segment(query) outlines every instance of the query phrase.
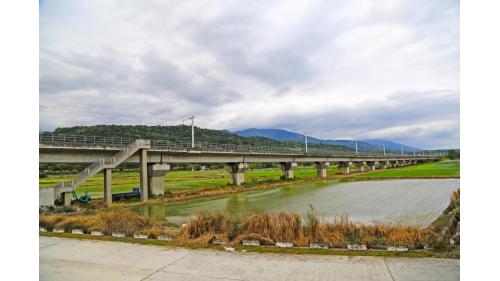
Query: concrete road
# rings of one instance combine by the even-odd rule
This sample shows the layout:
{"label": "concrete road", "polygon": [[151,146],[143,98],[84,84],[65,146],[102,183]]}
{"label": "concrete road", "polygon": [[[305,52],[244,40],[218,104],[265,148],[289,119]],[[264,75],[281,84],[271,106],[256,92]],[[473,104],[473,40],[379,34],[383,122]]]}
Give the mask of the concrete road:
{"label": "concrete road", "polygon": [[40,280],[103,280],[107,281],[120,280],[198,280],[317,280],[403,280],[407,281],[416,280],[421,281],[434,280],[438,281],[459,280],[459,260],[359,257],[269,254],[243,253],[233,253],[220,251],[179,249],[112,242],[41,237],[39,241],[40,253]]}

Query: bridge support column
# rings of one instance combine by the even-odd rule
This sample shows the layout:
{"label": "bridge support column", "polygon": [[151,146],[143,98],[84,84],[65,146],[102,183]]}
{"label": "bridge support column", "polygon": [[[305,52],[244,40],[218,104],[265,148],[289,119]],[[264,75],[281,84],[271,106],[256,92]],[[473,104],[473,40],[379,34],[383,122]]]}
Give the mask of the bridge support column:
{"label": "bridge support column", "polygon": [[365,172],[365,167],[363,166],[367,163],[365,162],[356,162],[355,165],[358,170],[358,171],[363,172]]}
{"label": "bridge support column", "polygon": [[283,173],[282,178],[285,179],[293,179],[294,177],[293,168],[297,166],[297,163],[293,162],[283,162],[279,164]]}
{"label": "bridge support column", "polygon": [[339,162],[338,165],[340,169],[341,173],[341,174],[346,175],[348,175],[350,172],[350,162]]}
{"label": "bridge support column", "polygon": [[368,171],[375,171],[376,169],[376,164],[378,163],[374,162],[366,162],[368,166]]}
{"label": "bridge support column", "polygon": [[106,168],[108,169],[104,169],[104,202],[106,206],[110,206],[112,203],[112,169],[110,168]]}
{"label": "bridge support column", "polygon": [[317,176],[321,178],[326,178],[327,176],[327,167],[331,165],[330,164],[329,162],[315,162],[316,167],[317,171]]}
{"label": "bridge support column", "polygon": [[228,163],[227,165],[226,163],[226,168],[228,171],[230,175],[231,184],[236,185],[240,185],[244,183],[244,171],[248,168],[248,164],[246,163]]}
{"label": "bridge support column", "polygon": [[170,169],[170,165],[168,164],[148,164],[148,185],[150,193],[150,194],[157,195],[163,195],[164,193],[164,177]]}
{"label": "bridge support column", "polygon": [[146,202],[148,199],[148,190],[147,169],[147,150],[142,148],[139,152],[140,158],[140,198],[141,202]]}
{"label": "bridge support column", "polygon": [[70,192],[63,192],[61,195],[63,199],[64,206],[70,206],[71,204],[71,199],[72,193]]}

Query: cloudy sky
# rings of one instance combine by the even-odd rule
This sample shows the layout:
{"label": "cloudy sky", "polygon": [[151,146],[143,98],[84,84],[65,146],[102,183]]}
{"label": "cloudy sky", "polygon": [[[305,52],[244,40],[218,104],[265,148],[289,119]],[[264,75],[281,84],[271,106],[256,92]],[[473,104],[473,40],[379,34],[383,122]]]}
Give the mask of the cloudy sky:
{"label": "cloudy sky", "polygon": [[117,1],[47,1],[40,3],[40,130],[51,130],[59,126],[111,124],[175,125],[194,113],[198,126],[217,129],[281,128],[299,132],[307,131],[311,135],[322,138],[372,139],[383,138],[423,148],[459,147],[459,2],[455,0],[321,1],[152,1],[121,0]]}

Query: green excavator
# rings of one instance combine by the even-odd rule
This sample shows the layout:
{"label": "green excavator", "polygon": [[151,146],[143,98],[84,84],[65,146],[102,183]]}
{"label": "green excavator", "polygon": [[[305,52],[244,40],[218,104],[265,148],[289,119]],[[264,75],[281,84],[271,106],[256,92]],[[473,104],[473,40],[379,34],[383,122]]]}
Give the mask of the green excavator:
{"label": "green excavator", "polygon": [[79,197],[75,190],[73,190],[72,193],[73,200],[76,200],[80,202],[85,204],[87,203],[91,200],[91,196],[89,195],[88,191],[85,191],[84,195]]}

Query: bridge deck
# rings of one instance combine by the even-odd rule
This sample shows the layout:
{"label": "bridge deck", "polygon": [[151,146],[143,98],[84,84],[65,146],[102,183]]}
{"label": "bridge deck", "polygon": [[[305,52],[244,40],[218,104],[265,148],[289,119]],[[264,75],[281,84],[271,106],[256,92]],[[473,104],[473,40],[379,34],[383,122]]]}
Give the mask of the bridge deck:
{"label": "bridge deck", "polygon": [[[148,162],[191,163],[217,163],[240,162],[313,162],[326,161],[335,162],[352,161],[356,162],[363,161],[386,161],[409,160],[430,160],[439,158],[435,155],[417,155],[415,151],[411,154],[398,154],[381,152],[357,153],[353,151],[340,151],[328,147],[322,148],[309,148],[306,153],[304,147],[281,147],[202,143],[195,143],[193,148],[191,142],[186,142],[162,140],[151,140],[148,152]],[[50,134],[39,134],[39,147],[40,163],[91,163],[103,158],[109,157],[134,141],[134,139],[93,136]],[[129,163],[139,163],[139,158],[137,152],[124,162]]]}

